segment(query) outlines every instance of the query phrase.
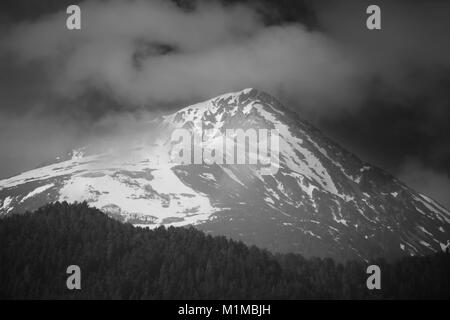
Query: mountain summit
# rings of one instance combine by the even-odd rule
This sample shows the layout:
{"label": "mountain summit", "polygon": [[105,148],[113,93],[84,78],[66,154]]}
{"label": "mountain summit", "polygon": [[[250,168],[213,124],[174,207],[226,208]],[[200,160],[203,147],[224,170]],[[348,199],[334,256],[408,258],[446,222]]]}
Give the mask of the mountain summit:
{"label": "mountain summit", "polygon": [[[0,181],[0,215],[33,210],[48,202],[61,201],[85,201],[119,220],[146,227],[192,225],[208,233],[224,235],[277,252],[293,252],[308,256],[332,257],[340,261],[354,258],[365,260],[376,257],[394,259],[404,255],[425,255],[445,249],[450,245],[450,212],[430,198],[413,190],[381,169],[364,162],[337,144],[266,93],[253,89],[246,89],[239,92],[226,94],[182,109],[148,124],[148,131],[159,132],[150,142],[145,138],[131,143],[126,149],[114,150],[74,151],[72,156]],[[170,161],[172,152],[178,143],[171,140],[171,132],[179,127],[203,134],[202,146],[216,147],[228,129],[257,129],[276,130],[279,135],[279,150],[277,171],[272,174],[262,174],[260,166],[252,164],[181,164]]]}

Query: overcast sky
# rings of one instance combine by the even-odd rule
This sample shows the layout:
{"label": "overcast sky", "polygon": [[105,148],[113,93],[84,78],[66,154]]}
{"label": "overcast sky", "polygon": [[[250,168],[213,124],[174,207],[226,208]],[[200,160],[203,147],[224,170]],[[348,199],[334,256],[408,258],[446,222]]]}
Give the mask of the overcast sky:
{"label": "overcast sky", "polygon": [[[79,1],[82,12],[82,31],[68,31],[65,26],[66,5],[75,1],[56,1],[3,0],[0,10],[0,178],[31,168],[63,152],[100,136],[115,134],[156,113],[231,91],[254,87],[268,92],[323,130],[332,138],[363,159],[386,169],[413,187],[450,207],[450,129],[450,40],[450,3],[446,1],[283,1],[283,8],[274,1],[178,1],[178,5],[169,1]],[[382,30],[371,31],[366,28],[366,7],[374,2],[381,7]]]}

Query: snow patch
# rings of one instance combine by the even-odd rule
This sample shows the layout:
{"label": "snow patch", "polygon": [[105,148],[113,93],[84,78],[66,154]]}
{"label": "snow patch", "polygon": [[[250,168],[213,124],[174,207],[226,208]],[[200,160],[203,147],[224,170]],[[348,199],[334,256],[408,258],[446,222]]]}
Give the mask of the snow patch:
{"label": "snow patch", "polygon": [[428,242],[421,240],[419,241],[422,245],[427,247],[433,251],[436,251]]}
{"label": "snow patch", "polygon": [[50,188],[54,186],[53,182],[39,187],[32,191],[24,197],[22,198],[20,202],[22,202],[36,195],[41,193]]}
{"label": "snow patch", "polygon": [[432,237],[433,237],[433,235],[423,227],[422,226],[418,226],[419,229],[423,232]]}
{"label": "snow patch", "polygon": [[440,246],[443,252],[447,252],[448,249],[449,251],[450,245],[450,239],[449,241],[448,239],[446,244],[442,243],[440,243]]}
{"label": "snow patch", "polygon": [[5,211],[7,213],[13,209],[14,208],[10,207],[11,204],[14,198],[9,196],[3,200],[2,208],[1,206],[0,209],[1,211]]}

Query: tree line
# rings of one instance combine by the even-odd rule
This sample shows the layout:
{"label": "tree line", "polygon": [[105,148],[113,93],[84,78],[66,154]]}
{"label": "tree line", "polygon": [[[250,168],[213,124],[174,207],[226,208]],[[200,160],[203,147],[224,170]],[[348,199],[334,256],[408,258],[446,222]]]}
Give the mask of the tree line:
{"label": "tree line", "polygon": [[[381,259],[369,263],[380,265],[382,290],[368,290],[366,284],[368,264],[360,261],[349,261],[344,264],[337,263],[330,258],[316,258],[308,259],[296,254],[273,254],[267,251],[219,236],[214,237],[192,228],[159,228],[152,230],[138,228],[116,221],[95,208],[90,208],[86,203],[70,204],[64,202],[47,205],[32,213],[16,214],[0,219],[0,298],[5,299],[434,299],[450,299],[450,256],[447,252],[424,257],[406,257],[395,262],[388,262]],[[69,290],[66,285],[67,275],[66,270],[69,265],[78,265],[81,270],[81,290]]]}

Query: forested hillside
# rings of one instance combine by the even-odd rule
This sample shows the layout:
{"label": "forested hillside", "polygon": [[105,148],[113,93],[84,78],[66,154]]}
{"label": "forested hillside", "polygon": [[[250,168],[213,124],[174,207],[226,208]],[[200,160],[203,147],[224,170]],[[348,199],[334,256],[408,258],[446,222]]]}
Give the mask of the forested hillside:
{"label": "forested hillside", "polygon": [[[405,258],[393,264],[381,260],[373,262],[381,267],[381,290],[368,290],[366,286],[366,269],[369,264],[358,262],[348,262],[344,265],[335,263],[332,259],[306,259],[294,254],[275,255],[263,250],[221,237],[212,237],[192,228],[159,228],[155,230],[142,229],[118,222],[84,203],[80,204],[55,203],[41,208],[35,212],[21,215],[11,215],[0,220],[0,298],[6,299],[53,298],[148,299],[309,299],[432,298],[450,298],[450,254],[440,253],[433,256]],[[78,265],[81,269],[81,290],[68,290],[66,286],[66,270],[69,265]]]}

